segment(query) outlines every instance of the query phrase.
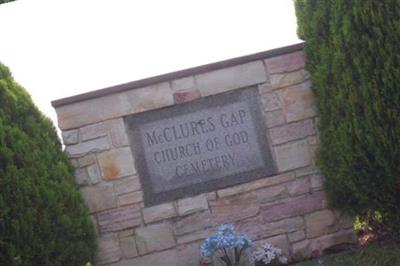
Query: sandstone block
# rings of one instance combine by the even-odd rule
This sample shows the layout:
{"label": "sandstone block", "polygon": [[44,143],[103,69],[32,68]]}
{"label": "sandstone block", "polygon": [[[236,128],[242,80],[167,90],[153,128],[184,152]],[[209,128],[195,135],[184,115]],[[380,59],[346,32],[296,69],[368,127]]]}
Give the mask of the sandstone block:
{"label": "sandstone block", "polygon": [[166,223],[156,224],[136,229],[136,241],[138,250],[140,255],[146,254],[151,252],[166,249],[175,246],[175,242],[171,225]]}
{"label": "sandstone block", "polygon": [[356,242],[357,238],[355,233],[353,229],[349,229],[351,230],[340,231],[329,235],[325,235],[318,238],[313,239],[311,242],[310,249],[313,253],[322,254],[323,251],[328,248],[340,244],[344,244],[346,243],[351,244]]}
{"label": "sandstone block", "polygon": [[118,197],[120,206],[130,205],[131,204],[143,202],[143,192],[141,191],[136,191],[126,194],[122,195]]}
{"label": "sandstone block", "polygon": [[316,115],[316,109],[314,101],[314,96],[312,92],[310,83],[307,82],[300,84],[289,87],[284,88],[278,91],[281,101],[285,116],[288,123],[305,119],[313,117]]}
{"label": "sandstone block", "polygon": [[269,202],[283,197],[288,196],[288,192],[286,186],[282,185],[276,185],[278,186],[274,186],[261,189],[256,191],[259,202],[262,203]]}
{"label": "sandstone block", "polygon": [[263,239],[269,237],[277,235],[299,231],[304,229],[305,225],[304,226],[304,221],[302,217],[296,217],[284,219],[276,222],[265,222],[262,216],[258,216],[256,217],[250,218],[236,223],[236,230],[245,234],[253,240]]}
{"label": "sandstone block", "polygon": [[176,79],[171,81],[172,90],[175,92],[191,90],[196,90],[196,88],[195,81],[193,76],[189,76],[187,77]]}
{"label": "sandstone block", "polygon": [[263,106],[265,111],[271,111],[276,110],[281,108],[281,105],[279,97],[276,93],[272,92],[270,93],[265,93],[263,94],[261,99],[262,99]]}
{"label": "sandstone block", "polygon": [[282,234],[284,235],[280,235],[268,238],[263,241],[259,241],[263,244],[266,242],[272,244],[272,245],[281,249],[283,254],[287,257],[291,256],[290,255],[290,244],[286,236],[286,235]]}
{"label": "sandstone block", "polygon": [[298,122],[296,122],[272,128],[269,131],[271,137],[271,141],[273,145],[281,144],[287,142],[299,139],[302,139],[308,136],[315,134],[315,131],[312,119],[307,119],[309,120],[305,120]]}
{"label": "sandstone block", "polygon": [[181,235],[189,233],[196,231],[202,230],[208,227],[212,227],[212,219],[211,215],[209,211],[205,211],[205,212],[193,214],[180,219],[175,223],[174,228],[175,235]]}
{"label": "sandstone block", "polygon": [[346,214],[342,214],[337,214],[336,217],[338,217],[339,221],[339,226],[343,229],[349,229],[354,227],[354,218]]}
{"label": "sandstone block", "polygon": [[270,77],[270,81],[272,85],[272,88],[275,89],[281,88],[289,86],[303,82],[309,78],[309,75],[307,71],[303,69],[301,69],[296,71],[284,73],[271,74]]}
{"label": "sandstone block", "polygon": [[302,259],[310,257],[312,252],[311,247],[311,241],[307,239],[306,239],[299,242],[293,243],[292,246],[292,254],[294,259]]}
{"label": "sandstone block", "polygon": [[111,142],[114,147],[124,147],[129,145],[128,137],[126,133],[125,126],[122,118],[117,118],[109,121],[108,122],[108,126],[110,129],[110,134]]}
{"label": "sandstone block", "polygon": [[254,181],[235,186],[219,190],[217,193],[219,197],[226,197],[231,196],[250,191],[259,189],[265,187],[271,186],[286,182],[294,179],[294,174],[292,173],[284,173],[284,174],[268,177]]}
{"label": "sandstone block", "polygon": [[174,100],[175,104],[178,104],[191,101],[197,99],[201,97],[201,94],[199,90],[191,90],[189,91],[183,91],[175,92],[173,96],[174,96]]}
{"label": "sandstone block", "polygon": [[125,259],[126,258],[130,258],[137,257],[138,255],[135,239],[133,236],[129,236],[120,239],[120,245],[122,253]]}
{"label": "sandstone block", "polygon": [[297,169],[296,168],[295,174],[296,172],[296,177],[300,177],[312,175],[317,174],[319,174],[319,169],[314,166],[310,165],[312,166],[307,166],[303,168]]}
{"label": "sandstone block", "polygon": [[213,191],[215,192],[210,192],[206,193],[206,196],[208,201],[215,200],[216,200],[217,196],[217,192]]}
{"label": "sandstone block", "polygon": [[117,209],[108,210],[102,212],[97,215],[99,227],[100,232],[104,233],[105,232],[121,231],[122,230],[135,227],[141,224],[140,206],[136,205],[130,205],[132,206],[121,207]]}
{"label": "sandstone block", "polygon": [[305,177],[301,178],[300,178],[288,183],[286,186],[288,189],[289,195],[292,196],[296,196],[310,192],[310,183],[309,178]]}
{"label": "sandstone block", "polygon": [[165,203],[149,207],[142,210],[145,223],[149,223],[162,220],[164,219],[173,217],[177,215],[176,211],[173,204],[170,202],[166,203]]}
{"label": "sandstone block", "polygon": [[210,202],[212,212],[213,220],[216,225],[224,223],[228,223],[250,217],[255,216],[259,211],[259,207],[256,193],[247,193],[227,198],[222,198],[215,201]]}
{"label": "sandstone block", "polygon": [[317,190],[322,188],[324,183],[324,177],[322,175],[318,174],[315,174],[310,176],[311,187],[313,190]]}
{"label": "sandstone block", "polygon": [[122,254],[121,253],[117,236],[112,234],[110,235],[105,235],[98,237],[98,264],[101,265],[108,264],[120,260]]}
{"label": "sandstone block", "polygon": [[69,145],[78,143],[79,140],[78,135],[78,130],[76,129],[74,129],[72,130],[63,131],[62,133],[62,136],[64,145]]}
{"label": "sandstone block", "polygon": [[69,159],[69,160],[71,164],[74,168],[79,168],[80,166],[78,162],[78,159],[70,158]]}
{"label": "sandstone block", "polygon": [[281,145],[274,148],[276,156],[277,165],[280,172],[284,172],[285,171],[302,167],[309,165],[311,162],[310,154],[308,144],[306,140],[302,140],[293,142]]}
{"label": "sandstone block", "polygon": [[273,111],[265,112],[265,121],[267,128],[269,128],[285,124],[285,116],[283,111],[281,110],[275,110]]}
{"label": "sandstone block", "polygon": [[[310,136],[307,138],[310,145],[319,145],[320,143],[318,136]],[[316,129],[316,133],[318,133],[317,128]]]}
{"label": "sandstone block", "polygon": [[173,99],[173,93],[168,82],[161,83],[138,89],[131,90],[126,92],[128,101],[131,107],[131,113],[136,113],[156,109],[174,104]]}
{"label": "sandstone block", "polygon": [[177,247],[177,251],[179,260],[177,266],[199,266],[200,264],[200,253],[199,251],[200,247],[200,243],[190,243],[192,244],[187,244]]}
{"label": "sandstone block", "polygon": [[289,217],[301,215],[309,213],[324,208],[326,204],[326,198],[325,193],[321,192],[317,192],[310,194],[306,195],[295,198],[291,198],[284,202],[279,203],[274,205],[265,206],[261,207],[261,212],[266,222],[274,221]]}
{"label": "sandstone block", "polygon": [[134,235],[134,229],[128,229],[118,232],[118,236],[120,239],[132,236]]}
{"label": "sandstone block", "polygon": [[79,166],[82,167],[88,166],[93,164],[96,163],[96,156],[93,154],[88,154],[78,159]]}
{"label": "sandstone block", "polygon": [[94,230],[96,233],[97,234],[98,234],[98,230],[97,221],[95,214],[90,214],[89,216],[94,226]]}
{"label": "sandstone block", "polygon": [[197,86],[203,96],[211,95],[239,88],[253,85],[265,82],[267,81],[266,73],[264,67],[263,63],[259,61],[252,62],[214,71],[196,75],[195,77],[197,84]]}
{"label": "sandstone block", "polygon": [[186,198],[179,200],[178,200],[177,204],[178,210],[178,214],[181,216],[200,211],[208,209],[208,205],[207,198],[205,194],[201,194],[199,195],[194,197]]}
{"label": "sandstone block", "polygon": [[100,172],[99,168],[97,164],[94,164],[87,167],[88,176],[88,180],[90,184],[96,184],[100,182]]}
{"label": "sandstone block", "polygon": [[199,231],[197,231],[187,234],[179,236],[177,236],[177,243],[180,244],[192,242],[200,240],[202,240],[213,234],[215,230],[211,228],[209,228]]}
{"label": "sandstone block", "polygon": [[312,238],[330,233],[335,231],[338,229],[336,225],[337,220],[333,212],[329,210],[321,210],[323,211],[319,211],[309,214],[305,216],[306,228],[306,233],[308,238]]}
{"label": "sandstone block", "polygon": [[66,147],[66,151],[70,157],[75,158],[80,157],[92,152],[99,152],[107,150],[111,147],[110,146],[106,137],[102,137],[104,138],[100,138],[91,140],[77,144],[68,146]]}
{"label": "sandstone block", "polygon": [[121,180],[115,181],[113,182],[114,188],[115,193],[118,195],[124,194],[136,191],[141,190],[141,187],[139,179],[137,176],[130,176],[132,177],[125,178]]}
{"label": "sandstone block", "polygon": [[85,168],[76,168],[74,172],[74,175],[76,184],[81,185],[87,185],[88,183],[88,175]]}
{"label": "sandstone block", "polygon": [[58,107],[56,108],[57,116],[58,114],[59,127],[63,130],[79,127],[85,125],[92,124],[110,119],[120,117],[125,115],[163,107],[173,104],[172,90],[169,86],[168,82],[165,82],[146,87],[139,88],[128,91],[91,99]]}
{"label": "sandstone block", "polygon": [[305,67],[305,56],[303,51],[298,51],[292,53],[266,59],[265,62],[267,66],[268,72],[271,74],[276,73],[280,73],[294,71]]}
{"label": "sandstone block", "polygon": [[305,239],[306,237],[304,230],[298,230],[300,231],[296,231],[288,234],[288,237],[289,241],[293,243],[293,242],[297,242]]}
{"label": "sandstone block", "polygon": [[272,85],[269,83],[262,83],[264,84],[259,84],[258,87],[259,94],[261,95],[263,94],[272,92]]}
{"label": "sandstone block", "polygon": [[158,266],[169,265],[173,266],[178,265],[179,258],[175,249],[171,249],[161,252],[155,253],[140,257],[138,257],[131,259],[123,260],[117,263],[112,265],[113,266]]}
{"label": "sandstone block", "polygon": [[108,185],[101,185],[103,186],[98,186],[84,187],[80,189],[81,193],[91,213],[96,212],[102,211],[107,209],[111,209],[117,207],[117,201],[114,195],[113,191],[112,186]]}
{"label": "sandstone block", "polygon": [[104,152],[98,155],[98,159],[102,174],[104,180],[112,180],[131,175],[136,173],[136,170],[134,166],[134,161],[129,147],[125,147],[123,148],[119,148]]}
{"label": "sandstone block", "polygon": [[62,106],[55,108],[58,116],[58,124],[61,130],[79,127],[85,125],[96,123],[113,117],[118,116],[129,113],[130,106],[125,93],[119,93],[110,95],[70,104]]}
{"label": "sandstone block", "polygon": [[93,124],[82,127],[79,130],[81,141],[84,141],[97,138],[99,137],[106,136],[108,132],[108,131],[104,123],[102,122],[94,124]]}

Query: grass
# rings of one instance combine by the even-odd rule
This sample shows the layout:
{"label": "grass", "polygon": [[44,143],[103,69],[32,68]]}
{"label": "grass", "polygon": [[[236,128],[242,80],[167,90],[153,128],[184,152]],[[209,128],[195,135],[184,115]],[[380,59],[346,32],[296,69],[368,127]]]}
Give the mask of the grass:
{"label": "grass", "polygon": [[312,261],[304,262],[299,264],[299,266],[365,266],[400,266],[400,247],[398,246],[379,247],[378,245],[374,244],[369,246],[364,247],[353,253],[345,254],[327,255],[329,256],[322,257],[318,260],[316,259]]}

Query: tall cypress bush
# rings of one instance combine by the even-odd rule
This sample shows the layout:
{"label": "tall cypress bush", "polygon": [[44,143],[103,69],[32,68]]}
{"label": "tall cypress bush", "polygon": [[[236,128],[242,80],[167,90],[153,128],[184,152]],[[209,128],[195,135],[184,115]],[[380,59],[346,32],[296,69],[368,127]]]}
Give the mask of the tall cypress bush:
{"label": "tall cypress bush", "polygon": [[306,41],[305,50],[307,57],[307,67],[310,72],[320,117],[319,127],[321,143],[319,153],[319,165],[326,177],[326,187],[329,199],[333,207],[348,211],[368,220],[378,212],[386,225],[400,227],[400,73],[400,0],[379,1],[373,0],[332,0],[328,1],[310,0],[296,0],[296,13],[298,21],[298,35]]}
{"label": "tall cypress bush", "polygon": [[9,71],[4,65],[0,64],[0,265],[83,265],[88,261],[93,261],[95,249],[95,233],[85,205],[73,180],[72,168],[63,152],[55,130],[50,121],[39,112],[32,102],[30,97],[26,91],[14,81]]}

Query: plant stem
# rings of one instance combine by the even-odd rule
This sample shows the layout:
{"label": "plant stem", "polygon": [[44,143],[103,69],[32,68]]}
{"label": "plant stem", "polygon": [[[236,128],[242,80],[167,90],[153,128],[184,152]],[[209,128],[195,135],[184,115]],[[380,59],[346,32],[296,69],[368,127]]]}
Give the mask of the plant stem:
{"label": "plant stem", "polygon": [[225,248],[223,248],[223,250],[225,254],[226,258],[227,266],[233,266],[233,265],[229,257]]}

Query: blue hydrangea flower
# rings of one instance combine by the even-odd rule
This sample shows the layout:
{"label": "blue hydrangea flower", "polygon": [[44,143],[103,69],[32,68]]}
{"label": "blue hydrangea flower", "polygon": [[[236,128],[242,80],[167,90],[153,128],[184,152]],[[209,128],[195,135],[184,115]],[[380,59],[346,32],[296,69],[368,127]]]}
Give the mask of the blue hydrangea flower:
{"label": "blue hydrangea flower", "polygon": [[218,227],[215,234],[205,239],[203,243],[200,247],[201,256],[210,258],[214,255],[216,251],[226,249],[233,248],[244,249],[249,247],[252,245],[252,241],[246,236],[242,234],[237,234],[234,230],[234,226],[231,224],[225,224]]}

